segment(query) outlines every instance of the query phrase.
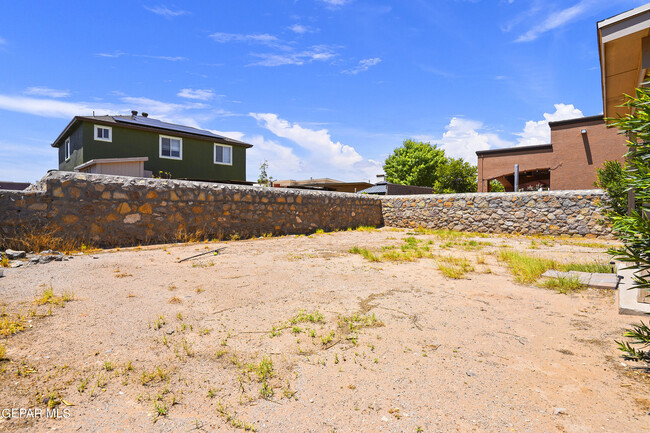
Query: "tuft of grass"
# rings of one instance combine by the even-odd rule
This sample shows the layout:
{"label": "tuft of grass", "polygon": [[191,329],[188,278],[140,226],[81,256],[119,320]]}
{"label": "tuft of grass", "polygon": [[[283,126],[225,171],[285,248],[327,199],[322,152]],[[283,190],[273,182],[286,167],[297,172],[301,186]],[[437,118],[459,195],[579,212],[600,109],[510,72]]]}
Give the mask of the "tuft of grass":
{"label": "tuft of grass", "polygon": [[364,258],[370,261],[376,262],[380,261],[380,258],[366,248],[360,248],[356,246],[355,246],[349,250],[349,252],[355,254],[359,254]]}
{"label": "tuft of grass", "polygon": [[590,263],[571,263],[560,266],[560,270],[567,272],[570,271],[575,271],[595,273],[613,273],[612,266],[606,263],[601,263],[594,262]]}
{"label": "tuft of grass", "polygon": [[9,267],[9,260],[7,256],[2,256],[2,258],[0,258],[0,267]]}
{"label": "tuft of grass", "polygon": [[70,301],[74,299],[74,295],[71,291],[66,291],[60,296],[55,295],[54,290],[52,284],[43,290],[40,295],[36,298],[35,303],[38,305],[47,305],[45,304],[63,306],[64,303]]}
{"label": "tuft of grass", "polygon": [[500,260],[505,261],[518,282],[531,284],[539,279],[544,272],[550,269],[558,269],[558,263],[553,260],[530,256],[510,250],[501,249],[498,256]]}
{"label": "tuft of grass", "polygon": [[0,360],[4,360],[6,355],[6,346],[1,343],[0,344]]}
{"label": "tuft of grass", "polygon": [[17,313],[12,317],[7,313],[3,310],[0,314],[0,336],[10,336],[19,332],[25,329],[25,316],[20,313]]}
{"label": "tuft of grass", "polygon": [[352,332],[358,330],[362,328],[372,327],[376,327],[385,326],[382,322],[377,319],[374,313],[369,315],[364,315],[357,313],[347,316],[340,316],[338,321],[338,325],[342,332]]}
{"label": "tuft of grass", "polygon": [[289,320],[289,324],[295,325],[299,323],[307,323],[305,322],[314,323],[325,323],[324,316],[317,310],[310,312],[300,309],[296,315]]}
{"label": "tuft of grass", "polygon": [[372,232],[376,230],[377,229],[373,226],[359,226],[354,230],[359,231]]}
{"label": "tuft of grass", "polygon": [[559,277],[549,278],[542,281],[541,286],[547,288],[552,289],[564,294],[571,292],[580,290],[585,287],[579,280],[577,276],[570,276],[568,277]]}
{"label": "tuft of grass", "polygon": [[474,268],[467,259],[454,257],[450,255],[448,256],[443,256],[437,257],[437,267],[446,277],[454,279],[461,279],[466,273],[474,271]]}

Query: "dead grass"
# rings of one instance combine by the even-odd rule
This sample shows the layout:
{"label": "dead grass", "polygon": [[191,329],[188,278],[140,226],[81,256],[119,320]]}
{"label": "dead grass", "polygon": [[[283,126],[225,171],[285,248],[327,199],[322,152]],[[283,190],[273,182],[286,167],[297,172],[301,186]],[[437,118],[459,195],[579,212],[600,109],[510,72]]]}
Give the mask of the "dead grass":
{"label": "dead grass", "polygon": [[59,231],[53,227],[39,227],[21,226],[14,229],[11,236],[0,234],[0,250],[11,249],[38,253],[50,249],[62,252],[68,254],[76,252],[87,252],[95,248],[78,240],[67,238],[58,237]]}

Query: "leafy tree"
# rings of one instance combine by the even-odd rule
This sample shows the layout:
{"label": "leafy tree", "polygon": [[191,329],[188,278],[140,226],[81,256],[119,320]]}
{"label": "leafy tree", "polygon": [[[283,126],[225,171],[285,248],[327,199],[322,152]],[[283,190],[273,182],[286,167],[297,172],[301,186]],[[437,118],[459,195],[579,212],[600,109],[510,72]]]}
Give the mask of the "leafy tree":
{"label": "leafy tree", "polygon": [[443,150],[429,143],[418,142],[410,139],[404,141],[402,146],[395,149],[391,155],[385,160],[384,171],[388,182],[405,185],[423,186],[432,187],[435,193],[475,192],[477,187],[477,168],[460,158],[447,158]]}
{"label": "leafy tree", "polygon": [[445,159],[444,151],[429,143],[418,142],[409,139],[404,141],[402,146],[395,149],[391,155],[385,160],[384,170],[387,182],[405,185],[423,186],[432,187],[437,179],[438,168],[445,163]]}
{"label": "leafy tree", "polygon": [[[650,89],[641,88],[636,90],[636,97],[629,96],[625,105],[630,109],[631,114],[627,114],[611,121],[611,124],[628,133],[630,140],[626,143],[630,150],[625,154],[627,161],[625,168],[624,186],[626,191],[633,189],[635,196],[635,209],[628,215],[624,212],[617,213],[613,211],[607,215],[613,222],[613,231],[624,244],[621,248],[609,250],[616,259],[630,264],[635,270],[631,289],[650,290],[650,222],[648,218],[650,210]],[[647,326],[642,323],[632,329],[628,329],[625,336],[633,338],[632,343],[647,347],[650,342],[650,331]],[[625,352],[627,357],[638,360],[648,359],[648,353],[635,350],[629,343],[619,343],[619,348]]]}
{"label": "leafy tree", "polygon": [[435,193],[452,193],[477,192],[477,168],[460,158],[447,158],[444,164],[438,166],[437,178],[433,186]]}
{"label": "leafy tree", "polygon": [[274,179],[270,176],[269,176],[267,172],[268,167],[268,163],[266,160],[261,164],[260,169],[260,174],[257,181],[259,185],[267,187],[273,186],[273,183]]}
{"label": "leafy tree", "polygon": [[612,213],[618,215],[624,215],[627,211],[627,195],[626,176],[624,167],[617,161],[606,161],[601,168],[597,169],[597,175],[598,179],[593,185],[602,189],[607,193],[608,198],[602,203],[607,210],[607,214]]}
{"label": "leafy tree", "polygon": [[490,192],[505,192],[505,188],[502,183],[495,179],[494,179],[489,182]]}

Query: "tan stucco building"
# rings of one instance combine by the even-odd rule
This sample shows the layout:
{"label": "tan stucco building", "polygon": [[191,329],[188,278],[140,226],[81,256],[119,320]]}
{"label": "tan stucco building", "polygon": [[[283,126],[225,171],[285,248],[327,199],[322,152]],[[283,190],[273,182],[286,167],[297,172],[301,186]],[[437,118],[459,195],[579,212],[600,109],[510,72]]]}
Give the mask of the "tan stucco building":
{"label": "tan stucco building", "polygon": [[626,151],[625,138],[617,129],[607,127],[602,115],[550,122],[551,131],[551,144],[478,151],[478,192],[489,192],[489,181],[494,180],[501,182],[507,191],[514,191],[514,165],[519,164],[519,189],[530,189],[547,188],[551,190],[592,189],[596,180],[596,171],[605,161],[614,160],[623,161],[623,156]]}

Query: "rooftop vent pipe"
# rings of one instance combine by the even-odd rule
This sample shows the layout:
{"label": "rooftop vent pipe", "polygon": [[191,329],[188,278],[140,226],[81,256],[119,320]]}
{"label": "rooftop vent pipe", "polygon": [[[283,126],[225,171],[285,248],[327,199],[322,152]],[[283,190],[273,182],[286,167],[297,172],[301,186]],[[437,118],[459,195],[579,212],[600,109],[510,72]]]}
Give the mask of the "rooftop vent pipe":
{"label": "rooftop vent pipe", "polygon": [[134,110],[132,110],[131,113],[132,117],[134,117],[138,115],[138,111]]}
{"label": "rooftop vent pipe", "polygon": [[148,113],[144,112],[141,113],[142,117],[148,118],[146,117],[148,117]]}

